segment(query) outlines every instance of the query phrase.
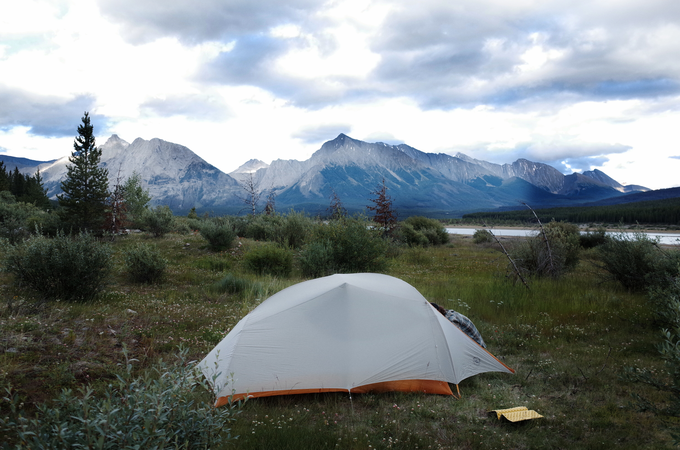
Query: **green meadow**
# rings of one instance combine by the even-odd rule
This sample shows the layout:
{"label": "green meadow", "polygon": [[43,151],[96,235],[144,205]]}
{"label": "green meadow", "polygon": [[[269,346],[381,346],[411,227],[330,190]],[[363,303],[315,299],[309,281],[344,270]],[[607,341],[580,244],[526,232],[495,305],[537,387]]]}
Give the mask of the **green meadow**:
{"label": "green meadow", "polygon": [[[673,447],[670,419],[639,411],[632,394],[638,394],[662,406],[668,397],[650,386],[623,379],[626,367],[637,367],[664,378],[666,368],[656,348],[662,339],[646,294],[629,292],[616,283],[606,280],[596,262],[594,249],[581,251],[579,265],[559,278],[528,279],[529,289],[516,280],[497,244],[475,244],[471,237],[455,236],[448,244],[432,247],[389,247],[385,272],[411,283],[429,300],[467,315],[477,325],[490,351],[516,372],[512,374],[486,373],[465,380],[458,386],[461,398],[414,393],[297,395],[249,400],[235,409],[230,434],[239,437],[224,444],[222,448],[247,449],[630,449]],[[180,347],[186,350],[188,361],[200,361],[247,313],[272,294],[303,280],[295,249],[292,273],[286,277],[256,274],[247,269],[244,256],[265,243],[240,237],[229,250],[212,251],[199,233],[169,234],[157,239],[140,233],[116,238],[112,243],[114,268],[103,292],[90,302],[44,301],[15,286],[12,274],[0,271],[0,382],[5,398],[0,408],[0,417],[13,415],[6,390],[10,385],[23,414],[30,418],[41,404],[49,407],[62,390],[90,386],[95,397],[125,371],[127,351],[133,373],[141,374],[157,366],[159,360],[174,364]],[[125,275],[124,252],[140,243],[153,243],[168,263],[165,276],[156,284],[133,283]],[[539,413],[543,418],[516,423],[500,420],[489,411],[524,406]],[[198,389],[191,395],[211,402],[210,392]],[[503,244],[511,248],[515,241],[508,239]],[[6,444],[17,444],[7,436]]]}

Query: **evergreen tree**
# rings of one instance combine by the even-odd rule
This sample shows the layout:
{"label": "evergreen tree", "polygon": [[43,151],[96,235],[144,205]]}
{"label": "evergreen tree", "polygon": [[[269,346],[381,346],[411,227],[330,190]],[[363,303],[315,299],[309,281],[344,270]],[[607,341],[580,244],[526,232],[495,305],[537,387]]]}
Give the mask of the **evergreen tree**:
{"label": "evergreen tree", "polygon": [[45,210],[50,208],[50,202],[47,196],[47,191],[44,187],[42,177],[38,169],[33,177],[25,174],[24,187],[24,192],[22,197],[17,197],[17,200],[33,204],[38,207]]}
{"label": "evergreen tree", "polygon": [[102,151],[96,148],[93,127],[90,123],[89,113],[85,112],[82,118],[82,124],[78,126],[78,135],[74,141],[74,151],[69,159],[71,163],[67,168],[66,178],[61,184],[62,194],[58,195],[59,204],[65,209],[65,219],[78,229],[99,230],[103,227],[106,209],[106,200],[108,196],[108,170],[99,167]]}
{"label": "evergreen tree", "polygon": [[4,164],[4,162],[0,161],[0,191],[10,191],[10,180],[9,175]]}
{"label": "evergreen tree", "polygon": [[373,219],[373,222],[379,224],[385,234],[389,234],[396,226],[397,222],[396,214],[393,208],[392,200],[387,193],[387,188],[384,177],[381,184],[376,190],[371,192],[376,197],[369,200],[374,203],[374,206],[368,206],[368,209],[375,212]]}

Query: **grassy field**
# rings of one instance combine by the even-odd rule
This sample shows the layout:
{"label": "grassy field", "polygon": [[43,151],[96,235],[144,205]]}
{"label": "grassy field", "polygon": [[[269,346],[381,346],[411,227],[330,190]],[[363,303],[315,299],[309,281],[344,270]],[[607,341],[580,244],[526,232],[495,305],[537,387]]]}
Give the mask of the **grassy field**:
{"label": "grassy field", "polygon": [[[603,282],[587,251],[576,270],[559,280],[530,280],[530,290],[507,275],[507,258],[492,246],[476,246],[469,237],[454,237],[449,245],[437,248],[404,248],[391,251],[388,273],[414,285],[428,299],[469,316],[481,331],[489,350],[517,372],[513,375],[489,373],[469,378],[459,385],[462,398],[403,393],[354,395],[336,394],[290,396],[247,401],[231,430],[240,437],[228,448],[247,449],[436,449],[655,448],[671,448],[672,442],[662,419],[636,410],[630,393],[639,393],[660,403],[666,400],[649,387],[621,380],[624,367],[639,366],[658,373],[664,369],[655,346],[661,340],[643,295],[628,293],[616,285]],[[104,295],[92,303],[78,304],[60,302],[36,305],[26,292],[13,289],[10,275],[0,272],[0,386],[13,385],[28,411],[37,403],[48,402],[62,389],[88,384],[98,390],[121,372],[122,348],[127,346],[140,372],[160,359],[172,360],[179,344],[187,347],[192,360],[200,360],[245,315],[266,297],[302,280],[297,269],[290,278],[258,277],[244,271],[241,264],[243,254],[261,243],[242,239],[232,250],[212,254],[200,235],[169,235],[157,240],[138,234],[117,239],[114,243],[116,271]],[[153,241],[170,262],[166,280],[156,285],[131,284],[124,276],[121,252],[139,241]],[[499,420],[488,411],[524,405],[545,418],[515,424]],[[228,273],[252,281],[252,287],[239,295],[224,294],[213,286]]]}

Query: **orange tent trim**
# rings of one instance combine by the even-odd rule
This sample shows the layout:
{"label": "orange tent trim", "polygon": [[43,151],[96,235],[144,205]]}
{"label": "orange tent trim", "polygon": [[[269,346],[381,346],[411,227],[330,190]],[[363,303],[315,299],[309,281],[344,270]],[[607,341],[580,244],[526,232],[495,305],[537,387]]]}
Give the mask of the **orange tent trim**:
{"label": "orange tent trim", "polygon": [[[396,380],[365,385],[352,388],[349,392],[354,393],[380,393],[396,391],[403,392],[421,392],[430,394],[449,395],[454,395],[447,382],[435,380]],[[217,399],[215,406],[220,407],[232,401],[237,401],[246,398],[254,398],[272,396],[332,392],[348,392],[345,389],[331,388],[321,388],[317,389],[308,389],[265,391],[249,393],[245,393],[235,394],[229,397],[221,397]]]}

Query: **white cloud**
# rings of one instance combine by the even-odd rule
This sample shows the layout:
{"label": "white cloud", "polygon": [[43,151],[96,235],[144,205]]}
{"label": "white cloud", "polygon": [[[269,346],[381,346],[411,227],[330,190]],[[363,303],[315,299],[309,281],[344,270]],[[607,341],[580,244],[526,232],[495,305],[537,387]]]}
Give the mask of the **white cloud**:
{"label": "white cloud", "polygon": [[27,0],[0,4],[0,96],[0,146],[13,155],[45,160],[70,153],[72,138],[63,138],[71,122],[74,136],[84,107],[93,110],[100,143],[114,131],[126,140],[157,137],[184,145],[227,172],[249,159],[306,159],[325,140],[344,132],[357,139],[403,142],[426,152],[464,152],[471,156],[503,163],[521,157],[560,164],[562,170],[598,167],[619,181],[661,187],[677,183],[677,126],[680,114],[680,59],[676,58],[680,32],[680,3],[669,0],[610,0],[599,2],[580,0],[477,0],[408,2],[404,0],[305,0],[249,2],[215,0],[158,2],[150,0]]}

